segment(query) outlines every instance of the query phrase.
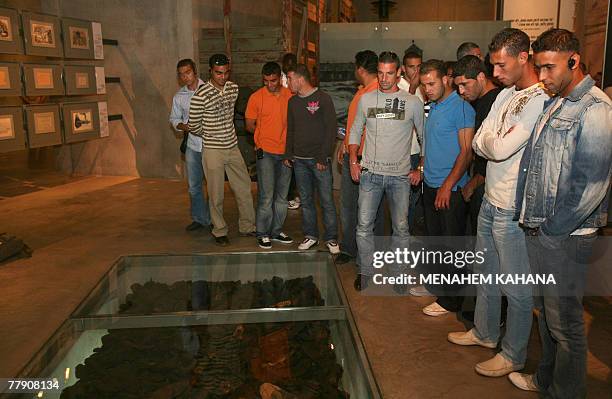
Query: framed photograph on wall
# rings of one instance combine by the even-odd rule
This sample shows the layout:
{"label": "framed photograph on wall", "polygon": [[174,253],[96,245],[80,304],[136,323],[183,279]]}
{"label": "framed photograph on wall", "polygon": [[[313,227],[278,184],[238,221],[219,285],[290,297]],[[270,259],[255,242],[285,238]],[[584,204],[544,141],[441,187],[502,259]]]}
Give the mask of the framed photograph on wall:
{"label": "framed photograph on wall", "polygon": [[62,106],[62,112],[64,123],[64,143],[70,143],[88,140],[100,137],[100,123],[98,106],[98,102],[90,102],[86,103],[64,103]]}
{"label": "framed photograph on wall", "polygon": [[23,54],[23,43],[20,31],[20,19],[17,10],[0,7],[0,53],[11,54]]}
{"label": "framed photograph on wall", "polygon": [[0,153],[26,149],[26,143],[23,122],[23,112],[21,107],[0,107]]}
{"label": "framed photograph on wall", "polygon": [[62,21],[62,26],[64,41],[64,53],[66,58],[72,58],[93,59],[94,57],[93,35],[91,22],[83,20],[68,18],[64,18]]}
{"label": "framed photograph on wall", "polygon": [[60,32],[59,18],[52,15],[33,13],[24,11],[22,14],[22,20],[25,43],[25,51],[27,55],[35,55],[55,57],[63,57]]}
{"label": "framed photograph on wall", "polygon": [[21,69],[18,63],[6,63],[0,62],[0,96],[18,96],[22,95],[21,73]]}
{"label": "framed photograph on wall", "polygon": [[59,105],[41,105],[37,106],[26,106],[27,134],[29,148],[36,148],[55,145],[62,144],[62,140],[59,109]]}
{"label": "framed photograph on wall", "polygon": [[62,70],[60,65],[54,64],[23,64],[23,71],[25,79],[25,92],[27,96],[54,95],[64,95],[65,91],[62,82]]}
{"label": "framed photograph on wall", "polygon": [[96,71],[94,66],[89,66],[85,65],[81,66],[73,65],[64,65],[64,78],[66,86],[66,95],[97,95],[96,76]]}

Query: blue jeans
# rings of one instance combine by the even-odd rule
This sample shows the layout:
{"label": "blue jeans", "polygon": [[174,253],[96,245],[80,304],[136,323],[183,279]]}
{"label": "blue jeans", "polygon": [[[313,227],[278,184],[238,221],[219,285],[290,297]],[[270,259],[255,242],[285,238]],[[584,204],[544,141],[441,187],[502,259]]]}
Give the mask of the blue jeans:
{"label": "blue jeans", "polygon": [[[342,225],[342,238],[340,244],[340,248],[343,253],[352,257],[357,257],[357,252],[356,233],[358,213],[359,183],[355,183],[352,179],[350,173],[349,154],[344,154],[341,178],[341,195],[340,199],[341,205],[340,214],[340,218]],[[374,235],[379,236],[384,235],[384,209],[382,200],[377,212],[374,228]]]}
{"label": "blue jeans", "polygon": [[[515,365],[524,366],[527,355],[527,348],[532,325],[533,291],[532,286],[525,284],[510,285],[512,284],[496,285],[494,280],[493,283],[478,286],[474,321],[475,336],[486,342],[498,342],[500,335],[500,324],[502,300],[504,294],[508,301],[507,325],[501,348],[501,354]],[[495,275],[502,274],[530,274],[530,269],[524,233],[515,220],[513,222],[514,210],[508,210],[496,207],[485,198],[481,206],[478,219],[476,250],[484,252],[485,260],[482,264],[474,263],[474,272],[486,275],[492,275],[495,281]]]}
{"label": "blue jeans", "polygon": [[332,190],[332,182],[331,161],[327,160],[327,168],[323,171],[319,171],[316,167],[316,161],[313,159],[294,159],[294,165],[295,177],[301,199],[303,234],[307,238],[318,240],[319,234],[317,219],[317,212],[314,201],[315,188],[318,192],[322,211],[324,228],[324,241],[337,240],[338,235],[337,230],[337,219]]}
{"label": "blue jeans", "polygon": [[256,219],[256,225],[257,237],[276,237],[282,232],[282,228],[286,219],[288,203],[287,198],[292,173],[292,169],[283,165],[283,156],[266,152],[263,152],[263,158],[256,161],[257,173],[258,201]]}
{"label": "blue jeans", "polygon": [[211,219],[208,201],[204,197],[202,190],[202,184],[204,177],[202,165],[202,153],[195,151],[188,147],[187,148],[185,154],[185,158],[188,182],[191,207],[191,214],[192,220],[206,226],[211,225]]}
{"label": "blue jeans", "polygon": [[362,172],[360,179],[358,222],[356,234],[359,256],[358,263],[361,275],[372,276],[376,273],[373,264],[373,254],[375,250],[374,228],[377,212],[383,196],[387,195],[392,225],[392,232],[391,245],[392,249],[399,248],[409,248],[409,238],[408,215],[411,186],[408,176],[386,176],[369,172]]}
{"label": "blue jeans", "polygon": [[534,291],[534,303],[539,312],[538,319],[539,330],[542,347],[542,356],[535,375],[535,382],[546,398],[565,399],[577,399],[586,397],[586,375],[587,343],[584,327],[582,300],[586,278],[587,264],[592,252],[592,247],[596,239],[596,233],[584,236],[571,236],[562,241],[559,249],[548,249],[542,245],[539,237],[527,237],[527,247],[532,273],[554,274],[556,285],[538,285]]}

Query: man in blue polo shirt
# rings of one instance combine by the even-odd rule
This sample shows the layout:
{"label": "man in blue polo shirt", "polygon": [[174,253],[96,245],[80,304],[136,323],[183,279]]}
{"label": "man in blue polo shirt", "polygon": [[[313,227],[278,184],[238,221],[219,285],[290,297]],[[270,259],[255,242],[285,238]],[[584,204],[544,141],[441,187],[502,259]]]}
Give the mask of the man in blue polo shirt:
{"label": "man in blue polo shirt", "polygon": [[[466,206],[460,191],[468,182],[467,170],[472,158],[472,141],[474,134],[475,110],[453,90],[443,62],[438,60],[429,60],[420,66],[420,80],[426,95],[432,104],[425,126],[424,149],[421,162],[424,176],[423,199],[425,210],[425,223],[428,236],[461,236],[465,234]],[[424,313],[431,316],[438,316],[453,311],[460,311],[462,297],[456,296],[438,296],[438,300],[423,309]]]}

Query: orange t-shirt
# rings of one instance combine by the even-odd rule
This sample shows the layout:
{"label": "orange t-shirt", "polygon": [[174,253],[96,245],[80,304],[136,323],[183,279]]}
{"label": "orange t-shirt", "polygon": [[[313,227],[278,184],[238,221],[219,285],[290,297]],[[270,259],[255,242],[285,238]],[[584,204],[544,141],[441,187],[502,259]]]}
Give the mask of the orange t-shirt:
{"label": "orange t-shirt", "polygon": [[[356,115],[360,99],[363,95],[367,93],[378,89],[378,82],[375,78],[370,84],[358,90],[349,105],[348,111],[346,132],[343,144],[348,151],[350,131]],[[363,151],[363,147],[365,136],[363,133],[359,150],[360,155]],[[365,132],[365,126],[364,128],[364,134]]]}
{"label": "orange t-shirt", "polygon": [[280,94],[276,96],[268,91],[267,87],[262,87],[250,96],[245,114],[246,119],[256,119],[256,128],[254,134],[254,140],[256,147],[273,154],[284,154],[285,150],[287,129],[287,114],[288,102],[292,95],[291,91],[284,87],[280,87]]}

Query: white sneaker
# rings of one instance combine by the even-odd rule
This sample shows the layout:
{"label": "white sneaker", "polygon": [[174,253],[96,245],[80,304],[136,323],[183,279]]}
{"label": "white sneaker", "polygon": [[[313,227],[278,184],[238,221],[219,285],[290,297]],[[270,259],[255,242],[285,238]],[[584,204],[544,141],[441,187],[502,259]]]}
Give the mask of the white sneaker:
{"label": "white sneaker", "polygon": [[449,313],[449,311],[444,308],[437,303],[438,302],[433,302],[433,303],[423,308],[422,311],[425,314],[429,316],[436,317]]}
{"label": "white sneaker", "polygon": [[318,244],[318,241],[310,238],[306,238],[298,245],[298,249],[301,250],[307,250]]}
{"label": "white sneaker", "polygon": [[288,203],[288,209],[293,210],[295,210],[299,208],[301,204],[301,201],[299,197],[295,197],[293,200],[289,200]]}
{"label": "white sneaker", "polygon": [[422,285],[419,286],[410,288],[409,293],[413,296],[419,297],[426,296],[434,296]]}
{"label": "white sneaker", "polygon": [[534,380],[535,374],[528,374],[513,372],[508,375],[510,381],[518,388],[522,390],[528,391],[539,392],[539,388],[537,386]]}
{"label": "white sneaker", "polygon": [[470,331],[464,332],[454,332],[448,333],[447,338],[449,342],[459,345],[465,346],[478,345],[483,347],[492,349],[496,348],[497,344],[492,342],[486,342],[482,340],[475,336],[473,329],[468,330]]}
{"label": "white sneaker", "polygon": [[326,245],[330,253],[330,254],[335,255],[340,254],[340,249],[338,244],[336,240],[331,240],[327,242],[326,241]]}

